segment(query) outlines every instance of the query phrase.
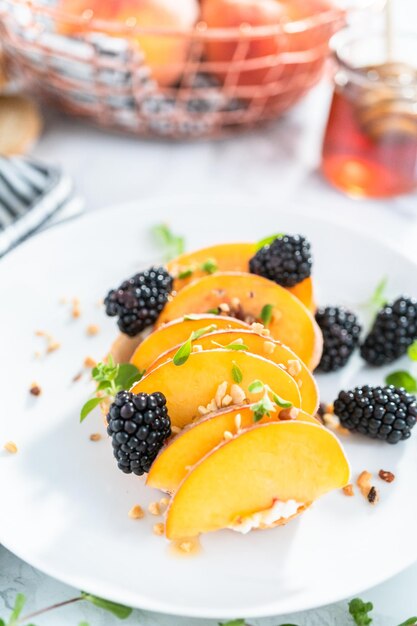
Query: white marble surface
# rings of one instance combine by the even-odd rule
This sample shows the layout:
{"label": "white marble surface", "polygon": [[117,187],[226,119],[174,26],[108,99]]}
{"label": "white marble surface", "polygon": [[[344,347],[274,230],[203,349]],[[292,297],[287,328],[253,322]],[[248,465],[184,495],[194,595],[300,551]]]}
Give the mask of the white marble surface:
{"label": "white marble surface", "polygon": [[[137,200],[139,214],[145,197],[184,195],[195,197],[195,214],[189,218],[198,220],[198,197],[211,197],[214,203],[228,195],[253,198],[254,207],[262,207],[262,197],[276,198],[278,231],[280,207],[287,205],[300,212],[311,211],[315,214],[360,229],[408,251],[417,258],[417,195],[410,196],[388,202],[352,201],[326,186],[317,172],[323,126],[326,115],[330,88],[323,84],[295,111],[284,120],[268,127],[227,141],[172,144],[161,142],[142,142],[131,138],[109,134],[48,111],[45,132],[41,141],[34,151],[36,156],[61,165],[74,178],[79,194],[85,198],[87,210],[96,210],[114,203]],[[0,617],[6,616],[17,592],[24,592],[28,599],[28,609],[36,609],[76,595],[76,591],[40,573],[0,547]],[[417,565],[392,580],[361,595],[375,603],[375,626],[395,626],[417,612]],[[288,621],[301,626],[347,626],[353,622],[347,615],[346,602],[304,614],[253,621],[258,626],[277,626]],[[91,625],[110,626],[118,622],[115,618],[85,604],[77,604],[36,620],[38,626],[75,626],[85,619]],[[136,611],[126,623],[147,626],[211,626],[215,621],[182,619]],[[402,5],[400,20],[405,22],[413,10],[417,16],[415,0],[398,0]],[[350,541],[355,539],[343,537],[340,541]],[[415,523],[410,519],[410,533]]]}

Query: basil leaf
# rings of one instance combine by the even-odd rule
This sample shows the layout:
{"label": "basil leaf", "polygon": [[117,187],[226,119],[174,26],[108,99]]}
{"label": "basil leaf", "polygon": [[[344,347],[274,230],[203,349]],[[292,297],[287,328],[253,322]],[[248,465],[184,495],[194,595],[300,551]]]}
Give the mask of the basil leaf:
{"label": "basil leaf", "polygon": [[369,301],[370,305],[377,309],[382,307],[387,303],[386,289],[388,282],[388,276],[384,276],[377,285]]}
{"label": "basil leaf", "polygon": [[281,238],[285,236],[285,233],[278,233],[262,239],[256,243],[256,251],[258,251],[262,248],[273,243],[276,239]]}
{"label": "basil leaf", "polygon": [[259,380],[255,380],[250,384],[248,388],[249,392],[254,393],[259,393],[263,391],[264,387],[264,386],[263,382]]}
{"label": "basil leaf", "polygon": [[219,315],[220,311],[221,310],[217,307],[218,308],[214,308],[207,310],[207,313],[210,314]]}
{"label": "basil leaf", "polygon": [[265,327],[268,327],[272,319],[273,313],[273,305],[270,304],[266,304],[262,309],[261,313],[260,318]]}
{"label": "basil leaf", "polygon": [[188,359],[191,353],[192,347],[192,334],[187,341],[181,345],[175,354],[173,358],[173,362],[176,366],[180,366],[184,364]]}
{"label": "basil leaf", "polygon": [[112,387],[112,383],[110,381],[106,380],[105,380],[101,382],[100,382],[96,390],[99,391],[106,390]]}
{"label": "basil leaf", "polygon": [[398,388],[404,388],[407,392],[411,393],[415,393],[417,390],[417,380],[407,371],[403,370],[394,372],[388,375],[385,380],[386,384],[391,385]]}
{"label": "basil leaf", "polygon": [[83,406],[80,413],[80,422],[83,422],[90,412],[92,411],[102,402],[103,398],[99,397],[94,397],[87,401]]}
{"label": "basil leaf", "polygon": [[232,375],[233,379],[236,384],[240,384],[242,382],[243,378],[243,374],[240,368],[236,363],[237,362],[233,362],[232,371]]}
{"label": "basil leaf", "polygon": [[414,341],[408,348],[407,353],[409,358],[413,361],[417,361],[417,341]]}
{"label": "basil leaf", "polygon": [[125,619],[129,617],[132,613],[132,609],[123,605],[89,594],[85,592],[81,592],[83,599],[91,603],[95,606],[103,609],[111,613],[120,619]]}
{"label": "basil leaf", "polygon": [[123,363],[118,366],[118,370],[117,375],[115,379],[115,384],[118,390],[129,390],[133,383],[141,379],[143,373],[134,365],[130,363]]}

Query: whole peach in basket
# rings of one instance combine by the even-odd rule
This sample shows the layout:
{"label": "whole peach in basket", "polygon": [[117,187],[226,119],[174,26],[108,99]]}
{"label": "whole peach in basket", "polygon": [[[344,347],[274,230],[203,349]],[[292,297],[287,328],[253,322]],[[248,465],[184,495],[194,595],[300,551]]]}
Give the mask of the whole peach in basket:
{"label": "whole peach in basket", "polygon": [[[112,28],[104,31],[107,35],[126,36],[125,25],[147,29],[171,29],[173,34],[167,35],[156,35],[152,32],[140,34],[132,33],[132,40],[137,42],[154,79],[162,86],[168,86],[177,82],[183,72],[184,64],[188,54],[189,42],[186,37],[174,34],[177,30],[190,29],[194,26],[199,14],[198,0],[176,0],[172,2],[168,0],[60,0],[60,10],[68,16],[80,16],[90,14],[96,20],[104,20],[112,23]],[[57,28],[61,34],[70,35],[75,35],[87,32],[93,28],[88,20],[75,22],[68,21],[59,21]],[[117,27],[119,22],[122,29],[118,32]]]}
{"label": "whole peach in basket", "polygon": [[[211,63],[224,63],[224,68],[219,68],[216,72],[217,76],[224,81],[228,75],[232,84],[257,87],[274,83],[280,83],[277,93],[294,89],[298,91],[306,88],[308,80],[301,85],[299,81],[293,79],[296,73],[303,75],[320,70],[325,57],[325,48],[333,31],[326,22],[313,21],[302,24],[302,20],[315,17],[336,8],[326,0],[202,0],[202,19],[209,28],[237,28],[235,37],[222,41],[220,37],[210,39],[206,46],[206,56]],[[236,68],[236,62],[227,69],[227,64],[238,59],[243,61],[240,71]],[[278,26],[276,30],[260,29],[255,27]],[[283,60],[276,56],[282,53],[289,53]],[[306,52],[305,58],[300,59],[299,53]],[[294,22],[298,23],[296,27],[290,27]],[[254,28],[251,32],[247,26]]]}

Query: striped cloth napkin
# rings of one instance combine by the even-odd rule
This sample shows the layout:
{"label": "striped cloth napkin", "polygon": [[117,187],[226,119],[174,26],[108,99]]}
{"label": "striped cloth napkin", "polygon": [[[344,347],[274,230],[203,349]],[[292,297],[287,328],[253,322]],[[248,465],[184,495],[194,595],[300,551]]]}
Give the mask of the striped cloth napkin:
{"label": "striped cloth napkin", "polygon": [[26,238],[36,231],[59,220],[74,216],[81,212],[83,203],[80,199],[74,196],[72,180],[57,168],[44,165],[34,160],[21,157],[0,157],[0,257]]}

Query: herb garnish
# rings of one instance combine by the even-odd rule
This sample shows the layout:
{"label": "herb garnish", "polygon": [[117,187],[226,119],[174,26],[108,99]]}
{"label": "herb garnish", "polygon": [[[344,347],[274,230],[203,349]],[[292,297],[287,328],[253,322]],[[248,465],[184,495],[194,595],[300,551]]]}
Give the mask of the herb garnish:
{"label": "herb garnish", "polygon": [[286,235],[283,233],[279,233],[264,238],[257,242],[256,247],[256,251],[258,251],[262,248],[273,243],[276,239],[284,237]]}
{"label": "herb garnish", "polygon": [[219,348],[232,350],[239,351],[247,351],[249,350],[248,346],[243,343],[239,343],[236,341],[226,345],[221,344],[213,340],[212,339],[212,344]]}
{"label": "herb garnish", "polygon": [[261,313],[260,318],[262,322],[265,327],[268,327],[272,319],[273,315],[273,308],[274,308],[272,304],[267,304],[263,306]]}
{"label": "herb garnish", "polygon": [[112,402],[116,394],[120,391],[130,389],[133,384],[142,378],[144,371],[141,372],[136,366],[130,363],[116,364],[111,354],[110,354],[105,362],[98,363],[92,370],[92,379],[98,383],[96,387],[96,393],[100,391],[100,397],[94,397],[87,401],[83,406],[80,413],[80,422],[82,422],[93,409],[106,399],[108,399]]}
{"label": "herb garnish", "polygon": [[358,626],[367,626],[371,624],[373,620],[368,614],[373,610],[373,604],[370,602],[363,602],[360,598],[355,598],[349,602],[349,614],[353,617],[354,623]]}
{"label": "herb garnish", "polygon": [[412,393],[417,392],[417,381],[415,377],[406,370],[401,370],[393,372],[386,377],[385,381],[387,385],[392,385],[398,388],[404,388],[407,392]]}
{"label": "herb garnish", "polygon": [[175,354],[173,358],[173,362],[176,366],[180,366],[184,364],[188,359],[191,353],[192,349],[192,342],[198,339],[202,336],[206,334],[210,333],[217,329],[217,327],[214,323],[208,326],[197,330],[192,332],[189,337],[180,347]]}
{"label": "herb garnish", "polygon": [[413,361],[417,361],[417,341],[415,341],[408,347],[407,352],[407,354],[409,358]]}
{"label": "herb garnish", "polygon": [[233,379],[236,384],[240,384],[241,383],[243,379],[243,375],[242,371],[235,361],[233,361],[232,374]]}
{"label": "herb garnish", "polygon": [[386,276],[380,280],[375,289],[371,297],[365,304],[366,308],[369,308],[374,314],[387,303],[387,299],[386,290],[388,282],[388,277]]}
{"label": "herb garnish", "polygon": [[214,258],[208,258],[206,261],[201,264],[200,269],[205,272],[209,274],[212,274],[216,272],[218,268],[218,266]]}
{"label": "herb garnish", "polygon": [[190,278],[193,274],[193,270],[190,268],[180,272],[177,277],[179,279],[185,279]]}
{"label": "herb garnish", "polygon": [[270,416],[271,412],[275,410],[277,405],[280,408],[288,408],[292,407],[292,403],[287,401],[282,398],[269,387],[259,380],[255,380],[248,387],[249,392],[254,393],[260,393],[264,390],[264,395],[258,402],[253,404],[251,408],[254,414],[254,421],[257,422],[261,420],[265,415]]}
{"label": "herb garnish", "polygon": [[214,308],[207,310],[207,313],[210,314],[218,315],[220,314],[220,310],[217,306],[216,308]]}
{"label": "herb garnish", "polygon": [[171,230],[167,224],[160,224],[154,226],[152,229],[152,233],[156,242],[161,248],[163,252],[164,259],[168,261],[182,254],[185,249],[185,239],[183,236],[175,235]]}

